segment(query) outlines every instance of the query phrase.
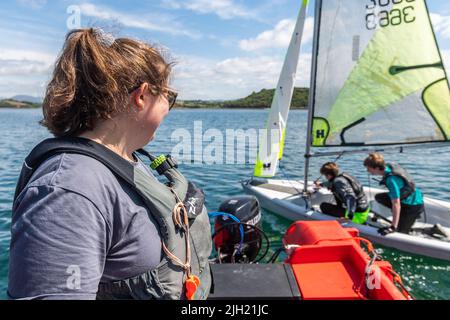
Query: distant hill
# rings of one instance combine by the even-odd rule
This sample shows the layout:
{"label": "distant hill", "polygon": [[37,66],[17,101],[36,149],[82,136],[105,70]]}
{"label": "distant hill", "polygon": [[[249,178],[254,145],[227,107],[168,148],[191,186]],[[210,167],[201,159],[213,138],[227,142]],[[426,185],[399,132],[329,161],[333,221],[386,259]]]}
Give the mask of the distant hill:
{"label": "distant hill", "polygon": [[[263,89],[258,92],[254,92],[245,98],[233,100],[217,101],[191,100],[181,101],[177,102],[176,107],[179,108],[218,108],[226,109],[240,108],[257,109],[270,108],[275,90],[276,89]],[[15,108],[22,109],[37,108],[41,107],[42,101],[35,97],[20,95],[22,96],[15,96],[14,99],[6,99],[0,100],[0,108]],[[303,109],[307,107],[308,103],[308,96],[309,92],[308,88],[295,88],[291,105],[291,109]]]}
{"label": "distant hill", "polygon": [[43,100],[42,98],[26,95],[17,95],[9,99],[23,102],[28,102],[33,103],[42,104]]}
{"label": "distant hill", "polygon": [[0,108],[8,108],[25,109],[40,108],[41,106],[41,104],[40,103],[36,103],[21,101],[19,101],[11,99],[3,99],[5,100],[0,100]]}
{"label": "distant hill", "polygon": [[[192,100],[180,101],[176,106],[180,108],[270,108],[272,102],[275,89],[262,89],[261,91],[255,92],[244,98],[235,100],[219,101],[212,101]],[[295,88],[291,106],[292,109],[298,109],[307,108],[308,102],[309,88]]]}

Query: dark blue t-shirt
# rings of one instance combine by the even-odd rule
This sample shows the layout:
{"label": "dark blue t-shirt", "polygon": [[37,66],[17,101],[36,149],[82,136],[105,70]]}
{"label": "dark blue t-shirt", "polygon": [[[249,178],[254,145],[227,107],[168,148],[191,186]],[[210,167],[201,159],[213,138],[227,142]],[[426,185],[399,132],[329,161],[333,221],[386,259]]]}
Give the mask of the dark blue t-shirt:
{"label": "dark blue t-shirt", "polygon": [[[150,216],[139,195],[126,183],[119,179],[104,165],[92,158],[76,154],[62,154],[48,160],[40,166],[28,185],[20,195],[14,205],[11,230],[8,295],[13,299],[21,298],[52,299],[95,299],[99,281],[106,282],[133,277],[157,266],[161,260],[161,240],[156,223]],[[141,161],[135,164],[154,178],[149,170]]]}

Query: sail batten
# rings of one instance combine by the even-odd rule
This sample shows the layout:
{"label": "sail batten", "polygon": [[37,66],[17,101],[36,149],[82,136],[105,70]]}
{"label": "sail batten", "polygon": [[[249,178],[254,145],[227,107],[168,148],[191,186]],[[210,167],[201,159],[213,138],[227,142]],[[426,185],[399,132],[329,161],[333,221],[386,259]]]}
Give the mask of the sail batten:
{"label": "sail batten", "polygon": [[374,146],[379,145],[440,142],[450,140],[450,92],[446,73],[429,17],[428,9],[424,0],[409,0],[383,1],[383,5],[378,1],[344,0],[328,0],[322,2],[321,6],[317,56],[316,60],[317,78],[315,83],[312,113],[311,144],[315,147],[348,146]]}

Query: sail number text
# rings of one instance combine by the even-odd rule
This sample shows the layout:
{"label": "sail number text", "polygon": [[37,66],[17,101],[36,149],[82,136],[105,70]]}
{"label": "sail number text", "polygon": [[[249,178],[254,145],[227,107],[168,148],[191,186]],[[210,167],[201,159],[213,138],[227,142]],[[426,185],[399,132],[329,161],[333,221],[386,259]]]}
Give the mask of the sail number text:
{"label": "sail number text", "polygon": [[369,0],[370,4],[366,5],[367,12],[366,19],[366,28],[369,30],[375,30],[378,26],[384,28],[392,25],[393,26],[399,25],[403,23],[413,23],[416,19],[413,5],[406,6],[401,9],[396,8],[389,10],[388,6],[392,4],[392,5],[399,4],[403,2],[408,3],[414,3],[416,0]]}

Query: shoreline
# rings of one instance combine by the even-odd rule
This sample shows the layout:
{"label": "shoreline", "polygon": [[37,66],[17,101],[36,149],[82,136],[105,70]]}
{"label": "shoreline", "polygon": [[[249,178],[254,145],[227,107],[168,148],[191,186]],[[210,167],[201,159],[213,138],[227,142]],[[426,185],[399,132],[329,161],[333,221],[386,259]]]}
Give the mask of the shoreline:
{"label": "shoreline", "polygon": [[[236,110],[240,109],[249,110],[259,110],[268,109],[272,106],[273,97],[275,93],[275,89],[263,89],[258,92],[253,92],[246,97],[232,100],[180,100],[175,104],[174,109],[182,110],[203,109],[209,109]],[[294,90],[290,107],[291,110],[306,110],[308,105],[309,89],[297,87]],[[35,103],[21,100],[15,100],[13,97],[8,99],[0,99],[0,108],[25,109],[38,109],[42,107],[42,102]]]}

